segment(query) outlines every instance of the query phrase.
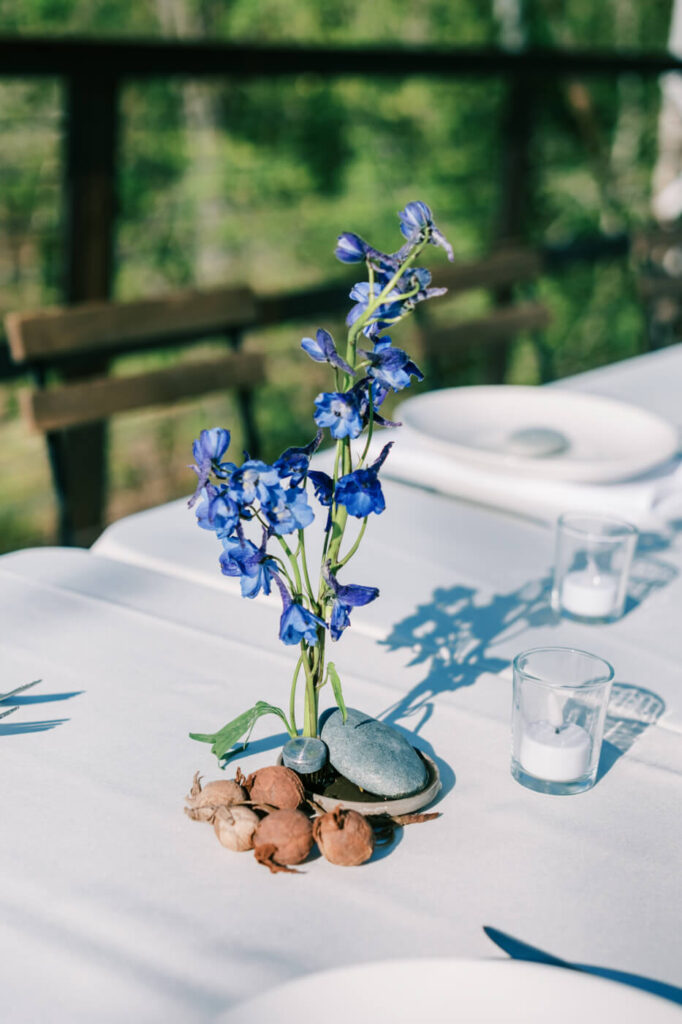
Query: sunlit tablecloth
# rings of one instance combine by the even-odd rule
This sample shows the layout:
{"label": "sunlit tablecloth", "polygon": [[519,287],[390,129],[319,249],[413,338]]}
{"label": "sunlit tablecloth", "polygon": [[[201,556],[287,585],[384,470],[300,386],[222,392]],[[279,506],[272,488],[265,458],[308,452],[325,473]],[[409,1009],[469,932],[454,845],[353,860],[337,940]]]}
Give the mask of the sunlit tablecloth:
{"label": "sunlit tablecloth", "polygon": [[[258,699],[285,701],[293,654],[277,641],[278,604],[242,601],[218,570],[215,538],[197,529],[180,502],[118,524],[91,552],[51,548],[0,557],[0,647],[4,691],[38,676],[44,681],[18,701],[21,710],[0,723],[4,792],[0,876],[0,987],[3,1022],[204,1022],[240,999],[302,973],[367,959],[438,955],[487,957],[499,955],[480,929],[488,923],[568,960],[600,965],[682,985],[680,849],[682,845],[682,648],[679,534],[653,541],[642,553],[639,599],[620,624],[596,628],[556,622],[547,610],[545,584],[553,550],[551,532],[535,524],[389,481],[386,513],[355,561],[352,580],[381,586],[381,600],[354,613],[355,624],[334,652],[350,704],[394,722],[438,760],[444,784],[439,820],[407,829],[398,844],[358,869],[342,869],[314,859],[300,876],[271,876],[250,857],[221,849],[209,827],[191,822],[181,812],[193,771],[217,775],[210,749],[187,739],[188,730],[212,731]],[[510,656],[525,647],[545,642],[574,643],[611,658],[617,673],[599,782],[591,792],[571,798],[544,797],[520,787],[509,775]],[[235,761],[246,769],[272,762],[284,738],[267,718],[255,730],[251,752]]]}

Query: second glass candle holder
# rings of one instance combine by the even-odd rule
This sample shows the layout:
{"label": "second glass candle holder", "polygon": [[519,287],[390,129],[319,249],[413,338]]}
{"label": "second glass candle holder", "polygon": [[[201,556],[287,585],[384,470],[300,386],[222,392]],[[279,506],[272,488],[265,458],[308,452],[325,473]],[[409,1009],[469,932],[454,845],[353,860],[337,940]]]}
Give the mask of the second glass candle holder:
{"label": "second glass candle holder", "polygon": [[632,524],[609,516],[577,513],[561,515],[557,523],[556,546],[552,603],[554,611],[583,622],[613,622],[622,616],[627,592],[628,577],[637,539],[637,530]]}

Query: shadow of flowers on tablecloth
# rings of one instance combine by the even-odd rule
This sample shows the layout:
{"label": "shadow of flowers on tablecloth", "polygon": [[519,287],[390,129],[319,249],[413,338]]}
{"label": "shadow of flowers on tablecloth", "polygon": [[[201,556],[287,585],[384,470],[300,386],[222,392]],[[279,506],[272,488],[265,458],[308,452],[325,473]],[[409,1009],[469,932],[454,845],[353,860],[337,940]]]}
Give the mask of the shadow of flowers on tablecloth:
{"label": "shadow of flowers on tablecloth", "polygon": [[509,667],[509,657],[497,657],[490,649],[496,643],[532,628],[553,624],[556,618],[549,605],[550,577],[528,582],[509,594],[488,594],[468,586],[458,585],[434,590],[431,601],[420,605],[411,614],[393,626],[390,633],[381,643],[392,651],[410,649],[413,653],[409,666],[424,664],[426,671],[424,678],[380,716],[391,724],[406,718],[420,718],[412,732],[418,733],[433,713],[433,701],[437,695],[473,685],[482,673],[497,674]]}

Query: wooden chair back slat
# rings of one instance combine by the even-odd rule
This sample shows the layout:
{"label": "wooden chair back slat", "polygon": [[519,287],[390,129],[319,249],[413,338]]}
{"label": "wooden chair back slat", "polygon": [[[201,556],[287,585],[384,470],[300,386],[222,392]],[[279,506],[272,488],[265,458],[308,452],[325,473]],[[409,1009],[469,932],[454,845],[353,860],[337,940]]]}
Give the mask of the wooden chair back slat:
{"label": "wooden chair back slat", "polygon": [[256,320],[256,304],[252,291],[245,287],[217,289],[203,292],[184,291],[157,298],[124,303],[106,302],[83,303],[72,307],[58,307],[27,313],[9,313],[4,320],[12,357],[18,362],[47,362],[77,353],[125,349],[135,342],[178,337],[208,335],[251,325]]}
{"label": "wooden chair back slat", "polygon": [[513,339],[518,333],[528,330],[538,330],[546,328],[552,320],[548,308],[539,303],[527,302],[513,306],[501,307],[482,317],[464,321],[445,327],[428,328],[425,332],[425,341],[429,351],[440,356],[449,354],[460,355],[463,351]]}
{"label": "wooden chair back slat", "polygon": [[[10,314],[4,319],[12,358],[34,373],[38,387],[20,396],[23,412],[32,429],[45,433],[57,501],[60,543],[91,543],[104,527],[106,474],[102,444],[88,445],[89,438],[103,435],[107,419],[121,412],[172,403],[224,389],[233,390],[242,422],[244,444],[256,456],[259,450],[259,438],[253,410],[253,388],[265,380],[264,357],[239,350],[242,332],[258,323],[257,303],[251,289],[242,286],[201,291],[185,291],[133,302],[90,302],[68,307]],[[232,350],[198,361],[186,360],[169,367],[126,376],[108,376],[111,359],[120,354],[189,343],[218,335]],[[87,462],[82,453],[94,450],[89,471],[80,469]]]}
{"label": "wooden chair back slat", "polygon": [[510,247],[493,252],[482,260],[439,267],[433,274],[433,285],[448,288],[450,295],[481,288],[489,289],[504,288],[525,281],[530,281],[538,276],[542,268],[542,258],[538,251],[526,248]]}
{"label": "wooden chair back slat", "polygon": [[538,250],[510,245],[492,252],[482,260],[440,268],[433,276],[433,285],[447,287],[450,295],[483,289],[491,294],[496,307],[484,315],[470,319],[430,325],[427,315],[421,317],[420,330],[426,364],[433,377],[444,376],[444,383],[453,383],[466,365],[468,356],[484,352],[483,366],[487,382],[502,383],[505,379],[511,347],[516,335],[525,331],[531,332],[533,344],[537,352],[541,380],[552,378],[551,353],[539,333],[551,323],[550,311],[538,301],[518,301],[517,286],[525,285],[527,294],[544,267],[542,255]]}
{"label": "wooden chair back slat", "polygon": [[265,382],[265,360],[260,354],[236,352],[201,362],[183,364],[142,374],[117,377],[103,377],[44,390],[20,392],[22,411],[32,428],[41,432],[55,431],[108,419],[114,414],[195,397],[228,388],[249,388]]}

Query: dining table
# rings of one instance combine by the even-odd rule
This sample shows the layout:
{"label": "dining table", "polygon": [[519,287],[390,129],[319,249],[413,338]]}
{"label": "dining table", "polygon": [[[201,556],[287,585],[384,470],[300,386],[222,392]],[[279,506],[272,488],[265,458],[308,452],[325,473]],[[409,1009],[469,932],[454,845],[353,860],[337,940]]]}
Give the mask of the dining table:
{"label": "dining table", "polygon": [[[189,732],[212,733],[258,700],[285,704],[295,659],[278,638],[279,597],[241,598],[238,581],[220,574],[216,536],[198,527],[185,497],[113,523],[90,549],[47,547],[17,551],[0,557],[0,694],[40,681],[0,704],[17,710],[0,722],[4,787],[0,904],[2,1021],[7,1022],[201,1022],[225,1019],[255,997],[328,969],[403,961],[403,985],[410,992],[410,969],[439,957],[504,969],[508,962],[482,929],[489,925],[565,962],[650,992],[651,1005],[682,1017],[682,519],[640,531],[624,616],[614,623],[594,625],[557,616],[550,601],[555,526],[547,520],[444,492],[397,473],[383,481],[387,510],[370,522],[362,545],[346,572],[346,581],[380,588],[379,600],[353,611],[353,625],[332,649],[347,704],[394,726],[436,762],[442,783],[434,820],[406,826],[360,867],[339,867],[313,855],[296,874],[271,874],[248,852],[236,854],[218,844],[209,825],[189,820],[182,809],[195,772],[210,780],[274,763],[287,737],[274,717],[258,721],[247,747],[222,766]],[[615,672],[597,781],[588,793],[550,796],[520,786],[510,775],[511,661],[521,650],[557,645],[591,651],[612,663]],[[682,345],[562,380],[557,386],[634,403],[682,427]],[[465,1022],[454,965],[446,1020]],[[503,1019],[525,1021],[522,996]],[[547,1019],[561,1021],[560,1005]]]}

